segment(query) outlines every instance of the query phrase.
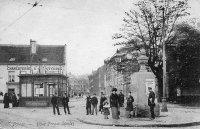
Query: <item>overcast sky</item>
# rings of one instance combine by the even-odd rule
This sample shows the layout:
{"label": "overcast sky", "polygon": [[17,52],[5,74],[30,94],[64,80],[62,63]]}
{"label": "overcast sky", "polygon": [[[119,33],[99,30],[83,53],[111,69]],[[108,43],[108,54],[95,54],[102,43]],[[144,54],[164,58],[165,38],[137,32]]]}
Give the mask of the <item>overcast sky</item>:
{"label": "overcast sky", "polygon": [[[0,44],[29,44],[30,39],[36,40],[38,44],[44,45],[50,44],[54,45],[58,44],[62,45],[67,44],[67,48],[68,68],[69,72],[76,74],[87,74],[92,72],[92,70],[95,70],[103,64],[104,59],[111,56],[115,53],[116,49],[113,45],[115,41],[111,39],[113,34],[119,31],[125,11],[129,10],[132,6],[132,3],[137,0],[41,0],[40,6],[35,7],[28,12],[20,19],[13,23],[19,17],[32,7],[32,5],[26,3],[34,3],[34,0],[0,0]],[[190,10],[192,17],[200,17],[199,9],[200,5],[200,0],[190,0],[189,3],[192,8]]]}

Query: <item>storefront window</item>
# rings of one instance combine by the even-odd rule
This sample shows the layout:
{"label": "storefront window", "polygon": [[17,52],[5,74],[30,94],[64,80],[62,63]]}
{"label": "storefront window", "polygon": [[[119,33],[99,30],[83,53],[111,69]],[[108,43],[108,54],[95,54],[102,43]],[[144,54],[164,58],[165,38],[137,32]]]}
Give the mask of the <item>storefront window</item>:
{"label": "storefront window", "polygon": [[32,95],[32,91],[31,84],[22,84],[21,91],[22,97],[31,97]]}
{"label": "storefront window", "polygon": [[39,96],[37,97],[41,96],[44,96],[44,87],[43,83],[39,83],[41,84],[35,84],[34,87],[34,96]]}

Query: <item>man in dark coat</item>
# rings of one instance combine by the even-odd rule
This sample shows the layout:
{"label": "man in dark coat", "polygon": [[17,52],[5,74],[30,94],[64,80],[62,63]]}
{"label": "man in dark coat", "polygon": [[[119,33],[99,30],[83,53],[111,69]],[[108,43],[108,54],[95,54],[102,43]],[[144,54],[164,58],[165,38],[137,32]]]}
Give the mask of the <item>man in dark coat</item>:
{"label": "man in dark coat", "polygon": [[57,110],[58,115],[60,115],[59,106],[58,105],[59,97],[58,99],[56,92],[55,95],[54,94],[51,100],[51,102],[53,106],[53,110],[54,116],[56,114],[55,109]]}
{"label": "man in dark coat", "polygon": [[97,108],[98,100],[95,93],[94,94],[92,98],[91,97],[91,102],[92,110],[91,115],[94,115],[94,109],[95,111],[97,116]]}
{"label": "man in dark coat", "polygon": [[124,105],[124,94],[122,93],[122,89],[119,94],[119,103],[120,107],[123,107]]}
{"label": "man in dark coat", "polygon": [[66,107],[69,115],[70,113],[68,104],[69,100],[69,97],[68,97],[66,92],[63,98],[62,99],[62,103],[64,108],[65,116],[66,114]]}
{"label": "man in dark coat", "polygon": [[17,97],[15,93],[13,93],[12,98],[12,105],[13,107],[17,107]]}
{"label": "man in dark coat", "polygon": [[101,93],[100,103],[99,108],[99,112],[100,110],[102,115],[103,107],[103,102],[107,99],[103,93]]}
{"label": "man in dark coat", "polygon": [[89,94],[88,95],[86,99],[86,115],[92,114],[91,113],[91,98]]}
{"label": "man in dark coat", "polygon": [[149,92],[148,103],[148,104],[150,107],[151,119],[155,119],[154,109],[155,105],[155,101],[154,103],[155,99],[155,93],[153,92],[151,87],[148,87]]}
{"label": "man in dark coat", "polygon": [[132,95],[131,96],[131,92],[129,92],[127,99],[127,104],[126,111],[129,111],[129,116],[127,117],[131,118],[132,114],[131,116],[131,111],[133,111],[133,105],[134,99]]}

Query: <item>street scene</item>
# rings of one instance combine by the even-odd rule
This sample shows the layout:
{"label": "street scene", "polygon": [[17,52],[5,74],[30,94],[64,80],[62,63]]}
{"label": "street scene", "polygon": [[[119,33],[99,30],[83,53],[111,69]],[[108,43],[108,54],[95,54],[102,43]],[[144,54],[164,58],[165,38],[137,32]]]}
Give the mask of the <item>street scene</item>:
{"label": "street scene", "polygon": [[122,129],[136,128],[147,129],[200,129],[200,15],[199,13],[200,1],[198,0],[82,0],[0,0],[0,118],[0,129],[113,129],[117,128]]}

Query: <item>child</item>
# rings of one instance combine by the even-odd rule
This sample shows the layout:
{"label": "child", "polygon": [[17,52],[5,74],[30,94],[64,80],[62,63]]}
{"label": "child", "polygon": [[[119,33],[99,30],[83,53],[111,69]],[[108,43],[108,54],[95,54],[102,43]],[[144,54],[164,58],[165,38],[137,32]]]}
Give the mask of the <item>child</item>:
{"label": "child", "polygon": [[103,103],[104,107],[103,105],[103,111],[104,119],[108,119],[108,115],[110,115],[109,107],[110,108],[107,98]]}

